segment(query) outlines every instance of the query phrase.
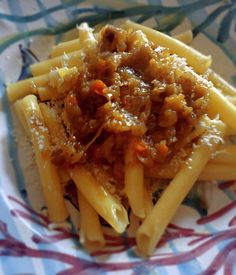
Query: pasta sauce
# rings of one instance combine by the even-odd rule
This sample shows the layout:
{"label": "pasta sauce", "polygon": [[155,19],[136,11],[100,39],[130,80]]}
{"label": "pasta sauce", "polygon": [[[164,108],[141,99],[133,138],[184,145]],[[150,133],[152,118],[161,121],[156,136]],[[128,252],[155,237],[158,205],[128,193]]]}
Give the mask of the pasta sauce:
{"label": "pasta sauce", "polygon": [[113,169],[115,178],[123,172],[118,172],[123,166],[124,153],[128,143],[132,139],[135,152],[140,162],[149,167],[168,164],[174,155],[189,144],[189,133],[193,131],[198,120],[206,111],[208,100],[207,84],[195,79],[184,59],[170,53],[167,48],[157,47],[145,38],[141,31],[130,32],[108,25],[101,30],[96,49],[86,51],[83,64],[79,69],[79,75],[73,88],[68,94],[59,94],[49,105],[56,110],[58,119],[64,126],[63,130],[68,137],[67,142],[62,143],[60,138],[54,141],[51,153],[53,163],[60,167],[70,167],[77,163],[89,162],[89,163],[109,165]]}

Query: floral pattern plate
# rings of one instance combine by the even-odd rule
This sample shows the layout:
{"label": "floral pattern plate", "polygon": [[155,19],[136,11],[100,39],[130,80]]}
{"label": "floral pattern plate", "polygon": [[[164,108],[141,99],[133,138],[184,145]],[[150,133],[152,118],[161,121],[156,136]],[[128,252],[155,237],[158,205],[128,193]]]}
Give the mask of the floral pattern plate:
{"label": "floral pattern plate", "polygon": [[[193,46],[206,54],[213,55],[213,68],[230,82],[235,85],[236,42],[235,27],[236,2],[232,0],[193,0],[172,0],[168,1],[152,0],[103,0],[99,1],[69,0],[0,0],[0,91],[1,101],[0,123],[1,127],[0,136],[0,249],[0,274],[115,274],[236,274],[236,202],[235,181],[221,182],[207,182],[196,185],[177,212],[165,235],[162,239],[153,256],[147,259],[137,257],[133,235],[114,236],[106,229],[107,247],[89,254],[81,247],[74,225],[69,232],[64,228],[48,230],[49,223],[40,210],[44,206],[32,153],[27,149],[28,144],[19,129],[14,130],[15,119],[8,102],[5,91],[6,84],[29,76],[29,65],[48,56],[50,47],[61,40],[73,38],[76,34],[72,29],[79,23],[87,21],[91,26],[128,18],[168,33],[173,34],[189,29],[193,30],[194,37]],[[76,214],[76,209],[68,199],[67,206]]]}

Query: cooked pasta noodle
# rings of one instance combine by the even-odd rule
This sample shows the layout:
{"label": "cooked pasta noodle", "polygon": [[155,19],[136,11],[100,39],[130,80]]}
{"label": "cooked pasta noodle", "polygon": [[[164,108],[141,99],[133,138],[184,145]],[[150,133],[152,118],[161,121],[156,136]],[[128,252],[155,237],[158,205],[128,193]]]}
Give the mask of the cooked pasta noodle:
{"label": "cooked pasta noodle", "polygon": [[125,155],[125,166],[124,177],[125,191],[126,193],[132,210],[135,215],[140,218],[144,218],[145,216],[144,194],[144,175],[143,166],[136,157],[132,142],[131,143],[129,147],[128,145],[127,151]]}
{"label": "cooked pasta noodle", "polygon": [[[173,217],[177,209],[197,179],[202,170],[206,164],[215,148],[220,142],[224,135],[224,124],[217,121],[209,120],[207,122],[209,129],[200,139],[199,142],[186,162],[180,169],[163,193],[152,210],[138,230],[136,238],[138,247],[142,254],[147,255],[151,255],[166,227]],[[211,146],[209,146],[209,139],[211,139]]]}
{"label": "cooked pasta noodle", "polygon": [[63,221],[67,218],[68,214],[64,201],[61,187],[56,167],[52,163],[48,152],[49,150],[49,140],[48,131],[44,124],[43,118],[40,111],[38,104],[37,99],[34,95],[30,95],[25,97],[22,101],[22,107],[33,142],[35,157],[38,168],[43,190],[44,196],[47,203],[49,218],[54,222],[59,222]]}
{"label": "cooked pasta noodle", "polygon": [[105,241],[100,223],[98,214],[97,213],[80,192],[78,190],[78,199],[80,211],[80,242],[87,248],[91,250],[95,250],[96,249],[104,246],[105,245]]}
{"label": "cooked pasta noodle", "polygon": [[124,24],[124,28],[127,29],[140,30],[144,32],[149,40],[150,40],[156,44],[165,47],[170,48],[171,52],[177,54],[178,56],[186,58],[187,61],[189,65],[193,67],[197,73],[204,73],[208,69],[211,64],[211,57],[209,56],[205,56],[199,52],[192,48],[177,40],[172,38],[169,36],[157,31],[153,30],[152,29],[135,23],[130,21],[128,21]]}
{"label": "cooked pasta noodle", "polygon": [[95,179],[85,167],[77,166],[79,167],[74,168],[70,170],[70,175],[80,192],[93,207],[98,213],[100,215],[119,233],[124,232],[126,227],[128,223],[128,219],[126,211],[119,201],[111,195],[101,186],[97,183]]}

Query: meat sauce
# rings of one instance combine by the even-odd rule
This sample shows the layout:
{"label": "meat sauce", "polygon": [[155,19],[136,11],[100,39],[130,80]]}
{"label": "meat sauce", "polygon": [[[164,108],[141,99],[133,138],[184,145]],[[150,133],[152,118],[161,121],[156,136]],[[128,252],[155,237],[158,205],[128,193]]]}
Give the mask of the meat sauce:
{"label": "meat sauce", "polygon": [[50,106],[57,110],[58,119],[62,122],[64,130],[68,138],[68,142],[62,144],[54,143],[51,154],[53,163],[60,167],[69,167],[79,163],[91,163],[95,165],[102,164],[107,165],[113,169],[115,178],[122,179],[121,172],[123,168],[124,153],[130,140],[134,140],[133,145],[137,157],[145,166],[152,167],[156,165],[168,164],[179,151],[189,145],[186,138],[194,129],[199,119],[207,110],[208,97],[207,86],[203,83],[199,82],[192,73],[192,69],[188,67],[184,59],[170,53],[168,49],[153,45],[140,31],[130,32],[108,25],[100,31],[97,50],[85,54],[83,67],[79,68],[79,74],[73,89],[61,98],[51,102]]}

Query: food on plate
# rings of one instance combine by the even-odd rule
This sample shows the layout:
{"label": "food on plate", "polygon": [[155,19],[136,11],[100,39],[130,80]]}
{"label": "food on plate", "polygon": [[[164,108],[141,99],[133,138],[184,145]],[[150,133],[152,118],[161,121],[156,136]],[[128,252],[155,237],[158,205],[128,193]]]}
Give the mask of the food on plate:
{"label": "food on plate", "polygon": [[[231,179],[235,177],[234,158],[235,146],[226,144],[224,137],[230,132],[236,132],[236,108],[231,100],[225,94],[229,85],[209,69],[212,57],[204,55],[180,41],[164,34],[128,20],[122,27],[106,25],[96,35],[85,22],[78,27],[79,38],[68,42],[61,43],[53,48],[50,59],[31,65],[32,77],[9,85],[7,91],[9,100],[13,105],[21,124],[32,141],[44,195],[47,205],[49,219],[53,222],[63,222],[69,214],[63,197],[68,184],[73,184],[76,188],[76,196],[80,211],[80,240],[87,247],[106,245],[101,224],[101,218],[118,233],[124,232],[129,224],[129,208],[141,222],[136,234],[138,250],[144,255],[151,255],[165,230],[180,205],[198,179],[205,180]],[[153,204],[153,194],[163,179],[169,181],[164,190]],[[188,32],[176,38],[189,42],[192,35]],[[226,172],[219,168],[225,166]],[[234,88],[230,86],[232,96]]]}

